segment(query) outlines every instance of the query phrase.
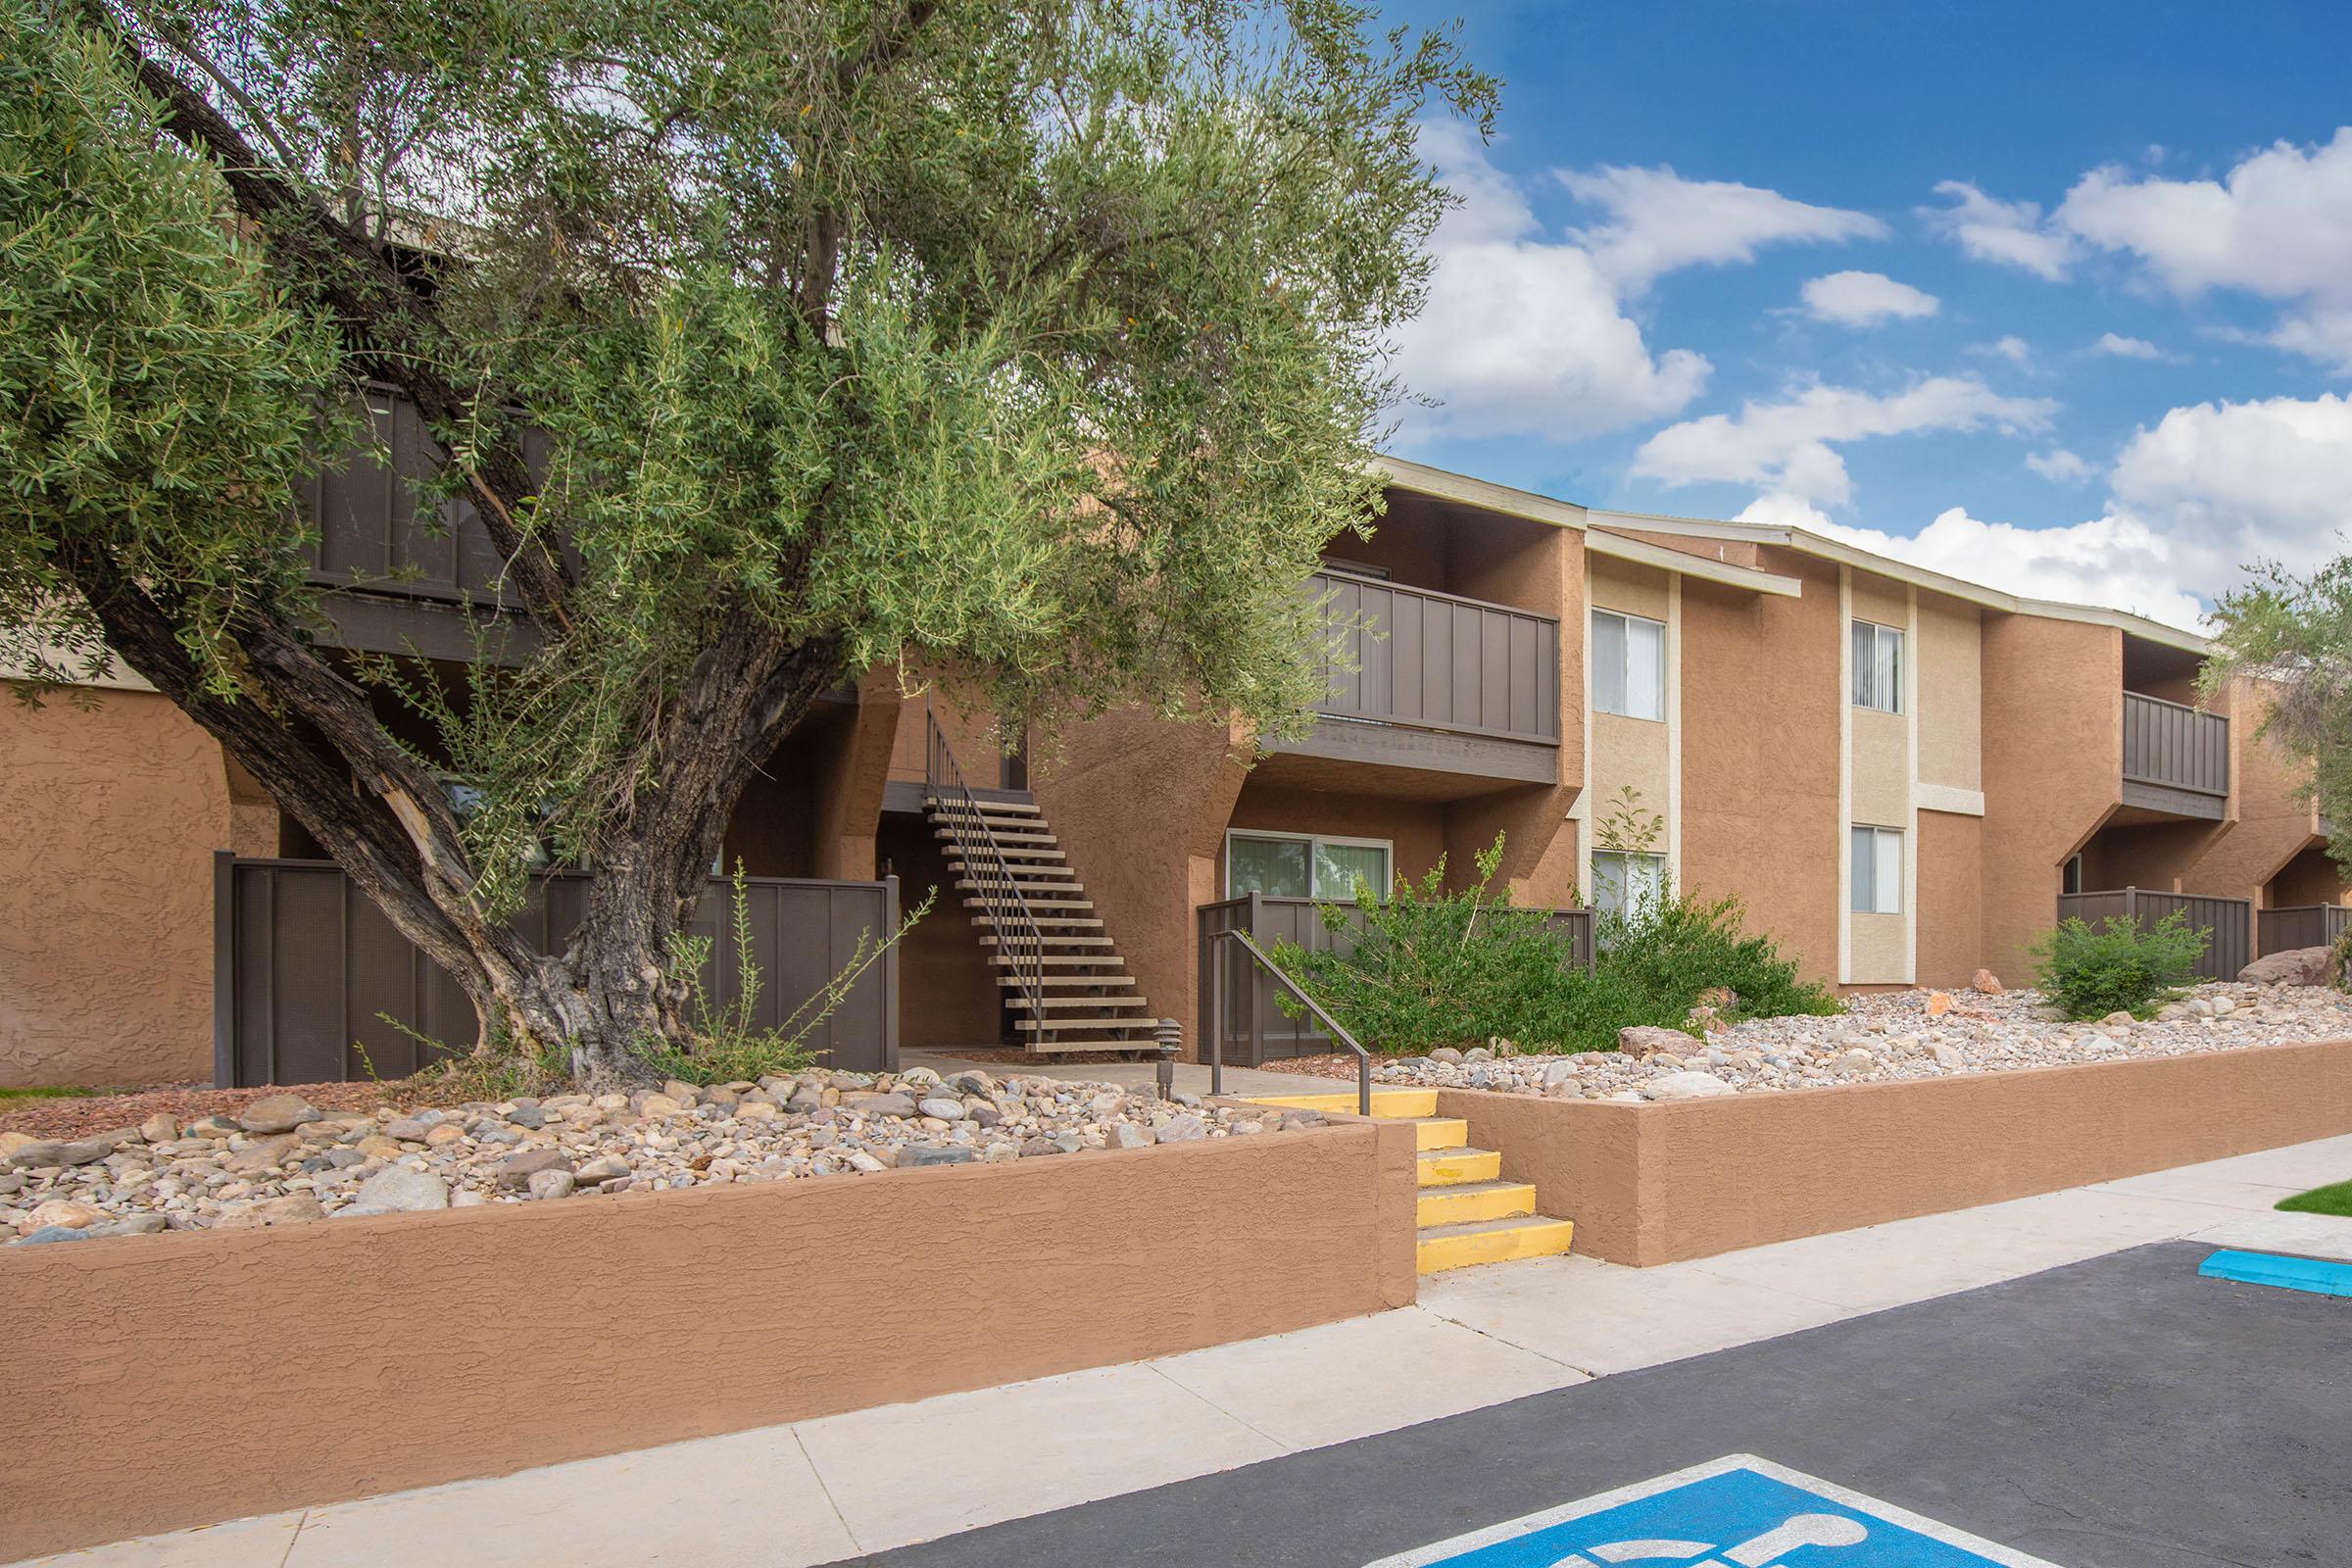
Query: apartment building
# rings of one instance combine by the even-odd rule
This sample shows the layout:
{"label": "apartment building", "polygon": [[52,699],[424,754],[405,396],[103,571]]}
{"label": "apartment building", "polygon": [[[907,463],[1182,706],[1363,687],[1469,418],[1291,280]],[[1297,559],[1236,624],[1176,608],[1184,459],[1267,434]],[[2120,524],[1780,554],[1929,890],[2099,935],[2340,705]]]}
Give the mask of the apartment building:
{"label": "apartment building", "polygon": [[[2295,769],[2256,742],[2259,691],[2195,706],[2200,638],[2118,611],[2029,601],[1796,529],[1604,512],[1391,459],[1385,514],[1369,540],[1342,532],[1305,591],[1350,632],[1311,729],[1264,744],[1236,726],[1113,712],[1029,757],[959,702],[952,671],[911,697],[885,671],[832,694],[781,747],[730,825],[725,856],[752,875],[768,1007],[790,1010],[856,943],[934,885],[936,908],[827,1031],[839,1064],[883,1063],[909,1047],[1024,1046],[1042,1054],[1145,1045],[1170,1016],[1195,1052],[1209,1009],[1208,933],[1241,925],[1262,941],[1318,931],[1313,905],[1444,863],[1457,885],[1499,833],[1514,899],[1538,906],[1605,906],[1666,882],[1703,896],[1734,895],[1811,975],[1849,988],[1964,984],[1980,965],[2019,981],[2030,943],[2068,909],[2097,915],[2126,888],[2180,904],[2218,930],[2217,966],[2335,932],[2352,910]],[[207,737],[130,676],[0,722],[11,884],[0,961],[0,1082],[293,1079],[410,1068],[421,1034],[469,1041],[470,1014]],[[470,658],[462,610],[500,610],[468,518],[425,530],[400,475],[356,461],[316,487],[334,635],[351,648]],[[1261,1006],[1224,1041],[1244,1060],[1324,1044]],[[576,902],[558,875],[525,917],[552,941]],[[388,401],[377,413],[404,464],[425,449],[409,412]]]}

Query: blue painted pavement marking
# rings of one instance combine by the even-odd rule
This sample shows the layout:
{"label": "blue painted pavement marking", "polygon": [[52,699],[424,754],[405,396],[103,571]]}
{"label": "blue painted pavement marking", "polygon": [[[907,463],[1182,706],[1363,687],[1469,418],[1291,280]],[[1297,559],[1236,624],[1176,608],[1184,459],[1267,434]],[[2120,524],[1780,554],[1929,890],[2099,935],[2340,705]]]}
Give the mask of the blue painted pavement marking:
{"label": "blue painted pavement marking", "polygon": [[2198,1269],[2200,1276],[2278,1287],[2335,1297],[2352,1298],[2352,1264],[2238,1250],[2223,1250],[2211,1254]]}
{"label": "blue painted pavement marking", "polygon": [[1617,1568],[1617,1564],[1677,1565],[1681,1568],[2059,1568],[2054,1563],[2006,1548],[1845,1489],[1749,1455],[1734,1455],[1368,1564],[1366,1568]]}

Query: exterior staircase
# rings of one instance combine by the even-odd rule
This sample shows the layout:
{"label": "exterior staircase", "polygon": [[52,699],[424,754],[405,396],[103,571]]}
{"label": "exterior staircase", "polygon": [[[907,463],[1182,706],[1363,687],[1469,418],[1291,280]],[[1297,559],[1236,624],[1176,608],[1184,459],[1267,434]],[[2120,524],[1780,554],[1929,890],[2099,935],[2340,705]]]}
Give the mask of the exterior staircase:
{"label": "exterior staircase", "polygon": [[1039,806],[1022,792],[994,792],[981,798],[951,783],[930,793],[925,808],[966,909],[1030,1052],[1041,1055],[1064,1053],[1153,1049],[1156,1023]]}
{"label": "exterior staircase", "polygon": [[[1499,1152],[1467,1147],[1467,1121],[1438,1115],[1436,1090],[1375,1090],[1371,1114],[1377,1119],[1408,1120],[1415,1125],[1417,1152],[1417,1268],[1422,1275],[1477,1264],[1568,1253],[1572,1244],[1573,1222],[1537,1214],[1535,1186],[1502,1179]],[[1249,1098],[1255,1102],[1348,1114],[1357,1111],[1357,1096],[1351,1092]]]}

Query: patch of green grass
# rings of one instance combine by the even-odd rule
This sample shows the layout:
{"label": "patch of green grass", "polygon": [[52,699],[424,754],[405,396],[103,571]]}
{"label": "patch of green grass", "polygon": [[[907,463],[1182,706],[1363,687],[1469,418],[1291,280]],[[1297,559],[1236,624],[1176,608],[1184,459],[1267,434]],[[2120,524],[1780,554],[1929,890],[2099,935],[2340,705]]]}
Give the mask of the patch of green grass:
{"label": "patch of green grass", "polygon": [[2314,1213],[2352,1218],[2352,1179],[2318,1188],[2280,1200],[2276,1206],[2278,1210]]}
{"label": "patch of green grass", "polygon": [[27,1086],[9,1088],[0,1086],[0,1110],[15,1108],[24,1102],[46,1100],[79,1098],[106,1092],[81,1086]]}

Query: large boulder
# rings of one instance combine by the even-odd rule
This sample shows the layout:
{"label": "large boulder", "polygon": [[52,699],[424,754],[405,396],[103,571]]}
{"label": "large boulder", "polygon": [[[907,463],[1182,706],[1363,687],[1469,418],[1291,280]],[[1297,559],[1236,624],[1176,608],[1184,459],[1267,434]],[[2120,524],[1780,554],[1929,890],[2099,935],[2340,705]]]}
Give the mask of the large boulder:
{"label": "large boulder", "polygon": [[1620,1029],[1617,1048],[1626,1056],[1641,1059],[1662,1053],[1678,1054],[1694,1047],[1693,1037],[1680,1030],[1655,1026],[1630,1026]]}
{"label": "large boulder", "polygon": [[2241,969],[2236,977],[2240,982],[2272,985],[2316,986],[2328,984],[2331,977],[2331,949],[2323,946],[2290,950],[2265,956]]}

